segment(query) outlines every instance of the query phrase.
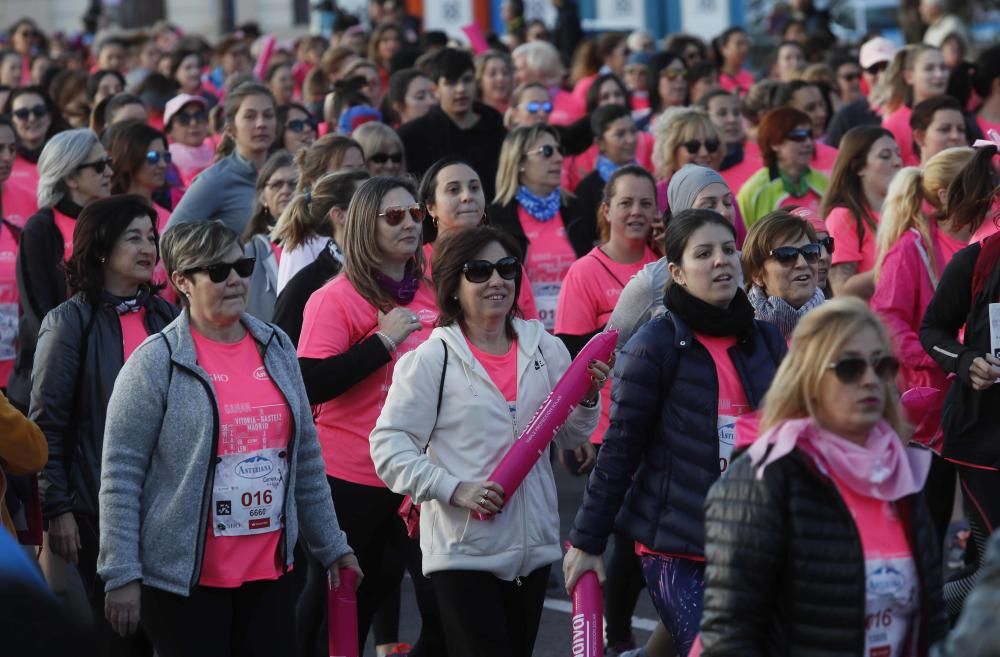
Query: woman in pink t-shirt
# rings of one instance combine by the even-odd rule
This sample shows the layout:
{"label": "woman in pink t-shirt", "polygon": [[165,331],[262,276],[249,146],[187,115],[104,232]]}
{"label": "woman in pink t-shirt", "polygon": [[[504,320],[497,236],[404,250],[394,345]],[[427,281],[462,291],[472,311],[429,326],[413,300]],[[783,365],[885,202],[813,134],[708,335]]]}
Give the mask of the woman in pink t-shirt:
{"label": "woman in pink t-shirt", "polygon": [[822,654],[834,657],[927,655],[932,644],[944,638],[948,627],[943,600],[940,545],[922,492],[931,460],[928,451],[904,447],[905,422],[893,384],[899,365],[884,327],[861,299],[834,299],[801,319],[794,332],[791,346],[765,398],[759,425],[737,423],[737,444],[753,443],[712,487],[705,503],[705,603],[701,625],[702,657],[742,654]]}
{"label": "woman in pink t-shirt", "polygon": [[116,379],[125,361],[146,337],[163,329],[178,315],[176,309],[161,298],[151,281],[157,258],[156,214],[140,196],[117,196],[92,202],[80,214],[74,236],[73,255],[67,264],[68,278],[76,294],[46,314],[38,339],[32,383],[32,402],[28,416],[44,431],[49,447],[49,460],[43,471],[43,516],[48,524],[49,544],[53,553],[77,567],[97,625],[102,645],[114,645],[132,655],[144,654],[138,647],[148,644],[145,637],[127,639],[117,636],[104,618],[104,589],[96,574],[99,535],[98,502],[106,408]]}
{"label": "woman in pink t-shirt", "polygon": [[885,85],[889,92],[889,96],[882,105],[883,126],[892,133],[899,146],[904,166],[918,165],[919,159],[913,149],[913,137],[910,126],[910,118],[913,107],[925,100],[946,93],[949,72],[939,49],[925,44],[910,44],[898,50],[885,74]]}
{"label": "woman in pink t-shirt", "polygon": [[968,146],[971,142],[961,104],[952,96],[936,96],[921,102],[914,107],[910,119],[914,153],[919,159],[920,165],[925,165],[938,153],[948,148]]}
{"label": "woman in pink t-shirt", "polygon": [[[365,580],[358,593],[358,625],[360,645],[364,645],[373,614],[395,590],[403,573],[403,564],[397,558],[386,559],[391,544],[405,545],[406,537],[397,511],[404,498],[388,489],[376,473],[369,448],[369,436],[385,403],[397,360],[426,340],[439,315],[433,289],[426,276],[422,245],[424,206],[415,200],[416,191],[406,178],[375,177],[359,185],[348,209],[342,247],[344,258],[343,271],[311,296],[305,307],[297,354],[313,408],[329,484],[345,532],[365,572],[380,574]],[[424,615],[421,640],[432,646],[442,640],[434,618]],[[432,608],[422,603],[426,595],[431,595],[419,570],[410,570],[423,609]],[[306,595],[324,597],[321,573],[313,573]]]}
{"label": "woman in pink t-shirt", "polygon": [[743,97],[754,83],[754,75],[748,70],[743,68],[750,52],[750,40],[745,30],[741,27],[730,27],[714,40],[712,44],[717,59],[720,63],[719,80],[720,87],[727,92],[732,93],[739,97]]}
{"label": "woman in pink t-shirt", "polygon": [[829,281],[835,297],[848,294],[870,299],[874,289],[875,239],[880,213],[890,182],[902,165],[899,147],[889,130],[875,126],[860,126],[850,129],[840,143],[838,160],[818,214],[825,219],[830,236],[834,239],[835,249],[832,255]]}

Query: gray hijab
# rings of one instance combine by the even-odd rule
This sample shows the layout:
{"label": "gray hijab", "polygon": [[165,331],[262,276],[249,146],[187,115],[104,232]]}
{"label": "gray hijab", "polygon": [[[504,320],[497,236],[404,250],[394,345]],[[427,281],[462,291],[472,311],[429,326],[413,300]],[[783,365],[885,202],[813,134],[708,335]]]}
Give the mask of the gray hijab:
{"label": "gray hijab", "polygon": [[667,189],[667,200],[671,213],[675,214],[683,210],[692,208],[699,193],[706,187],[714,183],[719,183],[726,185],[725,181],[717,171],[709,168],[693,164],[688,164],[683,167],[672,176]]}

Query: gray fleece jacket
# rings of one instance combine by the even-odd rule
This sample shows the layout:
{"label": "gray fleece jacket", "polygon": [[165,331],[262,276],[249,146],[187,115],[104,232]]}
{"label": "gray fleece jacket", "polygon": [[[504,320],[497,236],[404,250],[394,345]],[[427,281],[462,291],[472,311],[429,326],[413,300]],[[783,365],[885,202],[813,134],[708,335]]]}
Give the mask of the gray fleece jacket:
{"label": "gray fleece jacket", "polygon": [[[99,501],[101,524],[98,571],[109,592],[137,579],[155,588],[187,597],[200,578],[218,442],[219,414],[213,386],[206,372],[198,365],[187,309],[159,333],[149,336],[126,362],[117,379],[107,410]],[[240,320],[259,345],[268,374],[287,400],[294,422],[289,444],[290,464],[285,505],[285,528],[280,548],[286,565],[291,565],[300,527],[312,554],[326,567],[351,551],[337,521],[311,411],[292,343],[282,331],[245,313]]]}
{"label": "gray fleece jacket", "polygon": [[251,216],[256,193],[255,188],[257,172],[254,164],[234,151],[231,155],[223,158],[197,176],[168,219],[167,229],[179,224],[198,221],[220,220],[238,234],[242,234]]}

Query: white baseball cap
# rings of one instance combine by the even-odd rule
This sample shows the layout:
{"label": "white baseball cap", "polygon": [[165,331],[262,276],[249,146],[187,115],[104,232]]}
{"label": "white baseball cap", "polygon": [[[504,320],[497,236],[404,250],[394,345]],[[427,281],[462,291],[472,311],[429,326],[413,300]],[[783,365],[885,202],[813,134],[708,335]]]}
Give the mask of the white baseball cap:
{"label": "white baseball cap", "polygon": [[859,65],[866,70],[877,64],[891,61],[899,49],[896,44],[884,37],[879,36],[867,41],[861,48],[859,54]]}
{"label": "white baseball cap", "polygon": [[202,108],[207,110],[208,107],[206,99],[200,96],[183,93],[174,97],[167,102],[165,106],[163,118],[165,127],[169,125],[172,118],[182,108],[189,103],[193,103],[200,104]]}

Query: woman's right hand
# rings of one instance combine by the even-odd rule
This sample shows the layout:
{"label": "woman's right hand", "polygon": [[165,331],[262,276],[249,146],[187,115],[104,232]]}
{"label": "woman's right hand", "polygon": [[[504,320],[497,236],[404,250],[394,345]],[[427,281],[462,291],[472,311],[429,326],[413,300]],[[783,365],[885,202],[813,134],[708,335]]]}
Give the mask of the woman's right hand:
{"label": "woman's right hand", "polygon": [[398,346],[411,334],[422,327],[419,317],[412,311],[404,307],[396,307],[388,313],[378,312],[378,330],[383,333]]}
{"label": "woman's right hand", "polygon": [[131,635],[137,630],[140,619],[140,606],[141,591],[139,581],[135,580],[119,588],[107,592],[105,598],[105,616],[115,632],[124,637]]}
{"label": "woman's right hand", "polygon": [[571,547],[564,556],[563,565],[563,571],[567,594],[572,597],[573,590],[579,578],[588,571],[594,570],[602,587],[605,581],[605,574],[603,560],[600,555],[593,555],[575,547]]}
{"label": "woman's right hand", "polygon": [[487,516],[499,513],[503,506],[504,491],[500,484],[492,481],[482,482],[461,482],[456,488],[450,501],[451,505],[469,509],[474,512]]}
{"label": "woman's right hand", "polygon": [[1000,360],[988,354],[984,356],[975,358],[970,367],[969,373],[972,386],[974,390],[981,391],[986,389],[995,384],[1000,375]]}
{"label": "woman's right hand", "polygon": [[49,546],[54,553],[69,563],[78,564],[78,550],[82,547],[78,527],[72,512],[66,512],[50,520],[48,532]]}

